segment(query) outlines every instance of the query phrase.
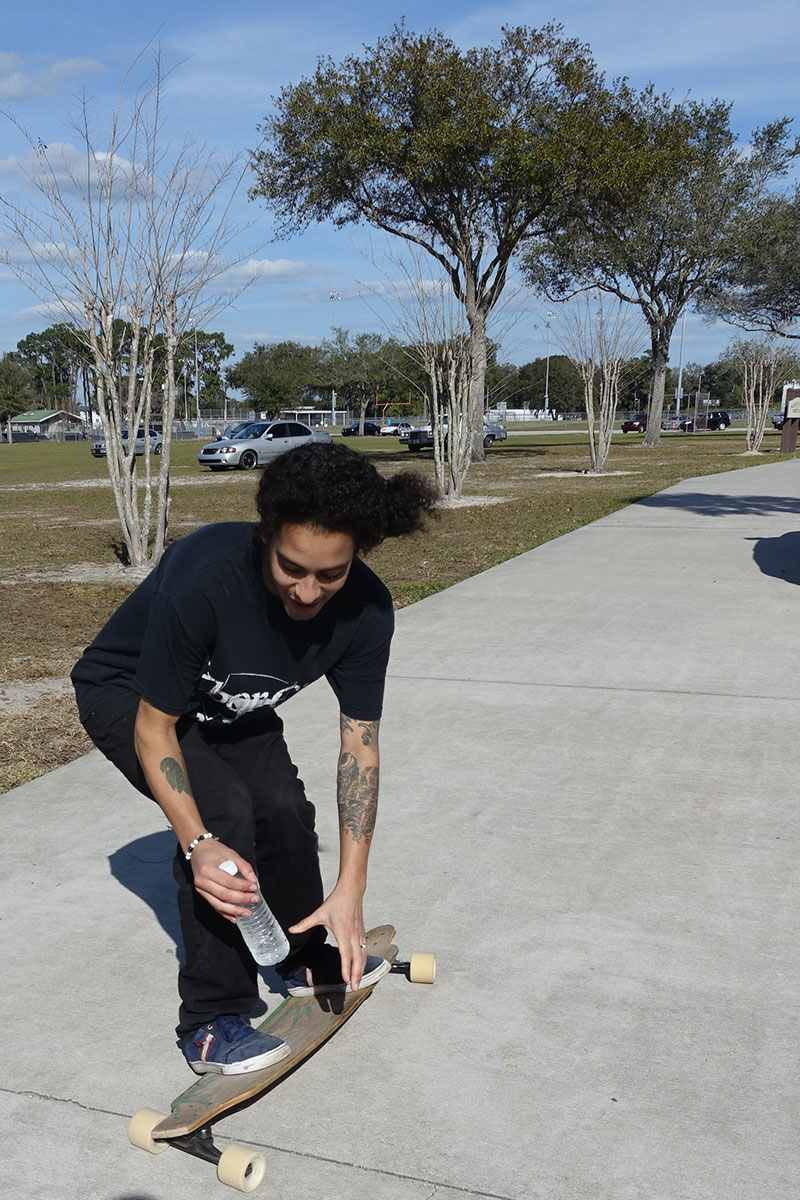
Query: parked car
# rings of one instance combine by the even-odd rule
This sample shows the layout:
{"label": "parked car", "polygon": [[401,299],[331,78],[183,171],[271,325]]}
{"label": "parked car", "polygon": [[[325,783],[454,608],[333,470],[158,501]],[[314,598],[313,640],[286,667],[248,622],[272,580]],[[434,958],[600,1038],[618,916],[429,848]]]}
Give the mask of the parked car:
{"label": "parked car", "polygon": [[268,421],[250,423],[237,438],[218,441],[204,447],[198,455],[198,463],[215,471],[237,468],[248,470],[263,464],[270,459],[295,447],[312,442],[330,442],[330,434],[325,430],[313,430],[303,423],[295,421]]}
{"label": "parked car", "polygon": [[[433,427],[430,421],[426,426],[411,429],[407,441],[409,451],[418,452],[426,448],[430,448],[434,445]],[[496,440],[505,440],[508,435],[506,427],[499,423],[492,423],[484,418],[484,432],[483,445],[488,448]],[[443,424],[447,425],[447,420],[445,416]],[[445,446],[448,439],[445,435]]]}
{"label": "parked car", "polygon": [[249,425],[255,422],[249,421],[240,421],[235,424],[229,424],[224,431],[215,435],[215,440],[229,440],[234,439],[242,435]]}
{"label": "parked car", "polygon": [[[730,413],[722,410],[709,411],[707,418],[707,424],[706,428],[711,431],[724,430],[730,426],[732,422]],[[685,432],[692,432],[694,428],[694,417],[686,417],[681,420],[678,427]]]}
{"label": "parked car", "polygon": [[643,412],[635,414],[633,417],[622,421],[621,426],[622,433],[635,432],[645,432],[647,427],[647,414]]}
{"label": "parked car", "polygon": [[[364,436],[380,436],[381,432],[381,426],[374,421],[365,420],[364,425]],[[342,436],[359,436],[360,428],[360,422],[356,421],[349,425],[342,428]]]}
{"label": "parked car", "polygon": [[783,412],[776,414],[772,415],[772,423],[773,427],[777,430],[781,430],[783,426],[785,419]]}
{"label": "parked car", "polygon": [[484,421],[484,446],[488,447],[492,445],[494,441],[506,440],[508,436],[507,428],[504,424],[497,422],[491,422],[486,419]]}
{"label": "parked car", "polygon": [[399,422],[394,424],[390,423],[385,424],[380,427],[380,432],[381,436],[400,436],[404,432],[410,431],[411,427],[410,422]]}
{"label": "parked car", "polygon": [[[149,452],[156,455],[162,454],[162,436],[151,427],[148,432],[149,436]],[[107,457],[106,443],[104,437],[93,441],[90,449],[93,456],[98,457]],[[145,453],[145,429],[141,426],[137,432],[134,447],[134,455],[141,455]],[[123,448],[127,453],[128,445],[128,429],[122,429],[122,440]]]}

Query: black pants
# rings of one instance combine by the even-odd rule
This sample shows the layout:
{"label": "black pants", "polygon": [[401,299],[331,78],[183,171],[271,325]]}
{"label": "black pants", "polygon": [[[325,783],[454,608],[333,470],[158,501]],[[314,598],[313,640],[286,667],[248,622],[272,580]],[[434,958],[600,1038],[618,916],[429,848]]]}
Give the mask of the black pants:
{"label": "black pants", "polygon": [[[313,807],[289,755],[279,719],[271,712],[266,721],[211,729],[185,718],[178,722],[177,732],[193,794],[205,827],[254,866],[266,902],[284,929],[313,912],[323,899]],[[224,1014],[248,1014],[258,998],[257,967],[235,926],[221,917],[194,889],[192,869],[178,846],[173,868],[178,887],[178,903],[184,946],[184,963],[178,976],[181,1005],[177,1031],[180,1036]],[[84,727],[95,745],[143,795],[153,798],[135,752],[133,736],[139,697],[127,689],[103,689],[101,704],[85,718]],[[324,942],[325,929],[319,928],[298,937],[290,936],[291,960],[300,949]]]}

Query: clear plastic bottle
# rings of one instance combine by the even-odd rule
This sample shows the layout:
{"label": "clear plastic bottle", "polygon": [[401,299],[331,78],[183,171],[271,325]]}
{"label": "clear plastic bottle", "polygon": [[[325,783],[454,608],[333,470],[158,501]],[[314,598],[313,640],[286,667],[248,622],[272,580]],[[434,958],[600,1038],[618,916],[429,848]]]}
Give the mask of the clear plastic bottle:
{"label": "clear plastic bottle", "polygon": [[[256,963],[263,966],[269,966],[281,962],[289,953],[289,943],[282,929],[259,892],[257,903],[253,905],[251,917],[237,917],[237,923],[244,940]],[[243,878],[232,861],[228,860],[220,864],[220,869],[235,877]]]}

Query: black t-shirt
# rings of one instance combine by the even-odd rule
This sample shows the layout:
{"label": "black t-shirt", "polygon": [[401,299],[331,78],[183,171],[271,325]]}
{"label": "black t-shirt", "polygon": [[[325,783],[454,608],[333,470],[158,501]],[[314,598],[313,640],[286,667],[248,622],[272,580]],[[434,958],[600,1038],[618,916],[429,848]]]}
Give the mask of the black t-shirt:
{"label": "black t-shirt", "polygon": [[101,704],[104,688],[127,686],[161,711],[215,725],[257,719],[318,678],[327,676],[344,714],[363,721],[380,718],[394,617],[391,597],[385,586],[359,558],[354,559],[346,582],[313,619],[298,622],[287,615],[280,600],[268,591],[262,578],[260,549],[252,523],[223,523],[206,526],[170,546],[157,567],[122,604],[81,657],[72,674],[82,719]]}

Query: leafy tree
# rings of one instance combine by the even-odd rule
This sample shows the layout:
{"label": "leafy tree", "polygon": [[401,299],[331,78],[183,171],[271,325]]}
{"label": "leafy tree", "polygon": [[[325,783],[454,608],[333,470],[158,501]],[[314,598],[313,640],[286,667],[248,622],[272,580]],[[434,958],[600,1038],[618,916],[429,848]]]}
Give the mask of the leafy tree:
{"label": "leafy tree", "polygon": [[282,408],[313,402],[316,397],[316,390],[323,382],[323,366],[322,355],[319,349],[291,341],[273,344],[256,343],[252,351],[248,352],[227,373],[230,386],[240,389],[255,407],[274,416]]}
{"label": "leafy tree", "polygon": [[[620,404],[622,408],[631,410],[640,411],[647,407],[653,372],[651,355],[649,352],[627,360],[620,382]],[[665,386],[670,387],[669,369]]]}
{"label": "leafy tree", "polygon": [[[579,412],[583,406],[583,387],[579,371],[566,355],[552,354],[549,361],[549,379],[548,384],[549,408],[557,412]],[[547,358],[540,357],[519,367],[517,396],[521,403],[533,410],[543,409],[547,371]]]}
{"label": "leafy tree", "polygon": [[776,195],[767,197],[740,231],[731,260],[715,286],[709,288],[703,303],[704,311],[751,332],[777,335],[794,339],[800,339],[800,186],[791,197]]}
{"label": "leafy tree", "polygon": [[599,78],[587,47],[562,37],[561,27],[551,24],[539,29],[504,29],[499,45],[463,51],[438,30],[416,36],[399,27],[359,57],[320,61],[313,76],[281,90],[274,113],[260,127],[266,144],[253,155],[255,179],[250,196],[264,198],[277,219],[280,234],[293,234],[313,222],[331,220],[338,226],[364,221],[423,249],[440,263],[468,321],[473,458],[483,458],[482,416],[487,355],[487,322],[503,291],[512,257],[525,240],[549,228],[553,210],[575,186],[586,113],[592,109]]}
{"label": "leafy tree", "polygon": [[371,406],[373,416],[380,416],[378,406],[389,401],[394,397],[395,401],[403,399],[403,375],[398,373],[400,369],[396,343],[376,333],[367,332],[352,336],[345,330],[338,328],[333,331],[332,338],[323,342],[321,348],[323,366],[327,387],[335,389],[339,397],[352,409],[358,412],[362,433],[364,420]]}
{"label": "leafy tree", "polygon": [[17,343],[17,352],[22,360],[31,368],[34,387],[44,406],[63,407],[71,411],[75,411],[79,376],[88,368],[88,358],[75,326],[64,321],[39,332],[33,332]]}
{"label": "leafy tree", "polygon": [[[196,367],[199,380],[199,403],[208,407],[220,407],[225,400],[228,372],[223,364],[234,354],[234,346],[226,340],[224,333],[220,332],[211,333],[200,330],[188,330],[176,352],[175,361],[176,376],[182,376],[185,370],[189,386],[194,393]],[[157,371],[157,382],[161,372]]]}
{"label": "leafy tree", "polygon": [[598,287],[640,307],[649,326],[653,375],[645,445],[658,444],[665,391],[668,354],[674,326],[684,309],[724,278],[738,231],[759,210],[767,185],[783,173],[796,150],[788,144],[788,120],[777,121],[754,134],[749,152],[743,153],[730,126],[730,106],[720,101],[675,103],[650,87],[637,94],[623,82],[605,93],[593,110],[594,132],[587,144],[585,168],[557,231],[527,256],[527,277],[552,297],[561,298],[577,290]]}
{"label": "leafy tree", "polygon": [[7,426],[6,438],[8,443],[12,442],[12,432],[11,419],[28,409],[35,396],[35,385],[32,372],[18,354],[9,351],[0,358],[0,423],[6,422]]}

